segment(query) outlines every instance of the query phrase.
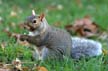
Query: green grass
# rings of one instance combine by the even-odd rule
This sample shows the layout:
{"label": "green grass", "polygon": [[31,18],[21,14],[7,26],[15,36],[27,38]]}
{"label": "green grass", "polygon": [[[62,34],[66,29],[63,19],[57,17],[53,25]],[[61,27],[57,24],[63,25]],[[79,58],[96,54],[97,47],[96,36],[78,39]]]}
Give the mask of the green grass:
{"label": "green grass", "polygon": [[[31,10],[34,8],[37,14],[44,13],[45,13],[47,19],[49,24],[53,25],[58,22],[59,22],[60,25],[56,27],[65,28],[63,27],[67,24],[72,24],[72,23],[75,19],[82,18],[86,15],[90,15],[92,18],[92,20],[96,22],[102,29],[107,30],[108,24],[108,20],[107,22],[108,16],[108,1],[106,0],[81,0],[81,4],[83,6],[80,6],[80,4],[75,1],[77,0],[21,0],[0,0],[1,4],[0,2],[0,16],[3,20],[3,22],[0,22],[0,43],[1,45],[4,41],[6,44],[4,52],[1,47],[0,50],[0,61],[7,63],[11,63],[11,61],[17,57],[21,59],[21,60],[26,62],[30,62],[32,61],[31,59],[32,53],[30,49],[24,46],[18,44],[13,38],[9,38],[2,30],[8,28],[9,28],[11,32],[17,32],[21,33],[28,32],[24,30],[19,28],[17,25],[24,21],[25,20],[27,16],[31,15]],[[64,62],[52,61],[47,61],[42,63],[41,65],[46,67],[49,71],[107,71],[108,69],[108,55],[104,56],[102,56],[94,58],[92,58],[87,61],[83,59],[77,62],[71,59],[63,61]],[[14,11],[17,13],[17,16],[13,17],[14,16],[10,16],[10,14],[13,10]],[[56,7],[61,6],[64,8],[61,10]],[[11,26],[12,22],[15,23],[16,26]],[[104,46],[105,49],[108,49],[106,45],[107,43]],[[99,41],[103,43],[107,41]]]}

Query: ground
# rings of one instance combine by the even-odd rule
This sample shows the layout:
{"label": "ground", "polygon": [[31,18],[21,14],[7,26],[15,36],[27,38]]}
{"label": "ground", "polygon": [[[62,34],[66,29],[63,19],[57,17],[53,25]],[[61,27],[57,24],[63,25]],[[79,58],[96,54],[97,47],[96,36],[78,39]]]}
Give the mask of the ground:
{"label": "ground", "polygon": [[[8,37],[6,33],[3,32],[4,29],[8,29],[12,32],[22,33],[26,33],[28,32],[23,29],[19,28],[19,26],[18,25],[22,23],[26,18],[27,16],[31,15],[31,10],[33,9],[35,10],[37,14],[44,13],[46,17],[49,24],[52,25],[53,25],[62,29],[64,29],[64,26],[68,24],[72,24],[75,19],[81,18],[87,15],[91,16],[93,21],[95,21],[100,27],[103,31],[107,31],[108,25],[108,20],[107,22],[108,16],[108,1],[106,0],[0,0],[0,45],[1,43],[0,52],[0,62],[11,63],[11,61],[17,57],[21,59],[23,62],[27,62],[23,65],[27,66],[31,66],[33,65],[32,63],[33,61],[31,59],[32,53],[29,47],[24,46],[17,43],[15,39],[11,37]],[[56,62],[51,61],[47,61],[42,63],[41,66],[45,66],[49,71],[107,71],[108,69],[108,55],[103,55],[101,56],[88,59],[90,60],[85,60],[83,59],[79,61],[75,61],[71,59],[67,59],[63,62],[59,62],[55,61]],[[108,48],[107,44],[108,42],[101,40],[102,41],[98,40],[103,43],[103,48],[107,50]],[[35,62],[36,64],[36,61]]]}

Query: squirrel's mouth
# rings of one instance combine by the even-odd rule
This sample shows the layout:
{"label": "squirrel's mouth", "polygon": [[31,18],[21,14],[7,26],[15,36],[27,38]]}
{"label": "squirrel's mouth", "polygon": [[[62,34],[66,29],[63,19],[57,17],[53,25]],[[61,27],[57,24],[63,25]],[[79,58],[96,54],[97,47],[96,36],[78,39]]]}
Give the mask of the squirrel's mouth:
{"label": "squirrel's mouth", "polygon": [[24,23],[23,25],[24,29],[27,29],[29,31],[35,31],[36,29],[36,27],[31,25],[28,23]]}
{"label": "squirrel's mouth", "polygon": [[32,26],[28,26],[24,28],[30,31],[35,31],[36,29],[36,28]]}
{"label": "squirrel's mouth", "polygon": [[31,31],[35,31],[36,28],[32,27],[31,26],[29,30]]}

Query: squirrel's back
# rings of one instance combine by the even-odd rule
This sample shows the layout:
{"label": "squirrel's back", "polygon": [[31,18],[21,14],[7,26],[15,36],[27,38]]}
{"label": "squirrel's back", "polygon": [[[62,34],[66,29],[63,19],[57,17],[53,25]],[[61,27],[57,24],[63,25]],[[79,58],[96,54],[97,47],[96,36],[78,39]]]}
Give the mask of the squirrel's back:
{"label": "squirrel's back", "polygon": [[[66,31],[65,30],[54,27],[50,26],[48,30],[48,31],[50,35],[49,39],[51,39],[48,41],[52,41],[53,44],[60,45],[60,46],[65,45],[69,46],[72,45],[71,41],[72,43],[71,39],[71,35]],[[60,42],[61,42],[61,43],[60,44]],[[68,44],[67,45],[67,43],[68,43]]]}

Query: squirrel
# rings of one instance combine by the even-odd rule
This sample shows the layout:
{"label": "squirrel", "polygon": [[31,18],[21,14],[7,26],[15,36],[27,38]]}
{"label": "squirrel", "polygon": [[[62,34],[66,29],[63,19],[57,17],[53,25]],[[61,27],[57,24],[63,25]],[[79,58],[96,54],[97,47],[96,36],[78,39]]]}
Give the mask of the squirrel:
{"label": "squirrel", "polygon": [[25,40],[36,47],[34,47],[35,51],[34,56],[37,60],[37,58],[41,60],[44,60],[48,58],[53,59],[63,59],[65,56],[70,57],[76,59],[78,59],[84,56],[85,57],[89,57],[98,56],[102,54],[102,44],[100,42],[88,39],[77,37],[72,37],[66,30],[62,29],[49,25],[44,15],[45,14],[37,15],[36,15],[34,10],[32,10],[32,15],[28,17],[27,18],[27,19],[24,24],[24,28],[30,33],[26,34],[20,34],[16,36],[22,41],[26,41]]}
{"label": "squirrel", "polygon": [[39,16],[34,13],[36,12],[32,11],[32,16],[29,16],[24,24],[24,28],[28,30],[29,32],[29,34],[25,35],[19,35],[19,39],[22,41],[26,40],[28,42],[31,44],[36,46],[35,48],[36,54],[37,52],[40,56],[39,55],[39,59],[48,59],[46,58],[50,59],[48,58],[53,59],[59,59],[59,60],[63,59],[64,56],[66,56],[70,57],[72,44],[71,36],[67,31],[51,26],[48,24],[44,16],[44,14],[39,15]]}

